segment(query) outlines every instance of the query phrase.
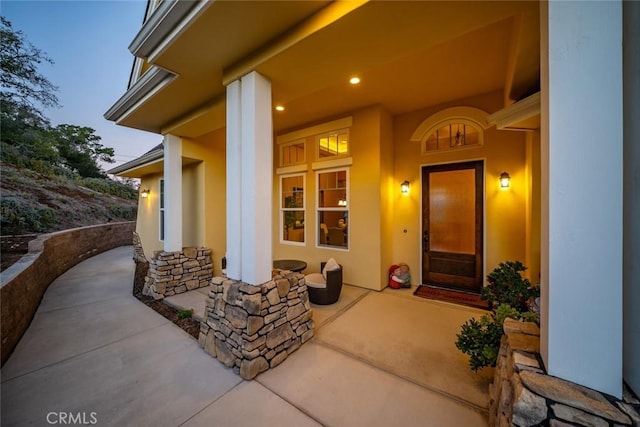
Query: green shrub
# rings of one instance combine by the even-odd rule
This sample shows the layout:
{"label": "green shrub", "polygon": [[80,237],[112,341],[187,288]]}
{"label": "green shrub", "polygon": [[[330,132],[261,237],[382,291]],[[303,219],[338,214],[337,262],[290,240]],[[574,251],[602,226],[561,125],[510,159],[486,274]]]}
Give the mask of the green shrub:
{"label": "green shrub", "polygon": [[110,217],[123,219],[128,220],[135,220],[137,215],[137,206],[129,206],[113,205],[108,208],[108,213]]}
{"label": "green shrub", "polygon": [[192,309],[188,310],[182,309],[184,310],[180,310],[177,314],[177,318],[180,319],[192,318],[193,311]]}
{"label": "green shrub", "polygon": [[48,162],[41,160],[34,159],[30,159],[28,165],[29,169],[42,174],[47,175],[54,175],[54,168],[52,164]]}
{"label": "green shrub", "polygon": [[20,234],[26,232],[46,232],[50,230],[56,218],[55,211],[48,207],[38,208],[27,206],[18,200],[5,198],[0,201],[0,215],[2,223],[2,235],[15,234]]}
{"label": "green shrub", "polygon": [[478,320],[473,318],[463,324],[461,332],[457,336],[457,340],[455,344],[458,349],[469,356],[469,364],[472,370],[476,371],[486,366],[495,366],[499,349],[501,338],[503,334],[502,329],[502,325],[497,322],[494,316],[485,314]]}
{"label": "green shrub", "polygon": [[528,310],[530,300],[539,296],[539,287],[533,287],[528,279],[522,277],[520,273],[525,271],[526,267],[520,261],[506,261],[508,262],[502,263],[487,276],[487,286],[483,287],[481,297],[492,304],[499,304],[504,303],[516,308],[521,312]]}
{"label": "green shrub", "polygon": [[131,200],[137,200],[138,196],[137,190],[129,185],[125,184],[106,178],[79,178],[77,182],[81,185],[98,192],[115,196]]}
{"label": "green shrub", "polygon": [[469,356],[469,362],[471,369],[475,371],[486,366],[496,366],[500,343],[503,333],[503,323],[506,318],[511,318],[523,321],[533,321],[539,324],[539,318],[537,314],[530,311],[528,303],[533,298],[539,296],[539,288],[531,286],[529,281],[521,276],[520,272],[526,269],[523,264],[518,261],[502,263],[487,276],[488,285],[482,289],[481,298],[486,301],[490,301],[495,309],[489,314],[485,314],[478,320],[472,318],[463,324],[455,344],[458,349]]}

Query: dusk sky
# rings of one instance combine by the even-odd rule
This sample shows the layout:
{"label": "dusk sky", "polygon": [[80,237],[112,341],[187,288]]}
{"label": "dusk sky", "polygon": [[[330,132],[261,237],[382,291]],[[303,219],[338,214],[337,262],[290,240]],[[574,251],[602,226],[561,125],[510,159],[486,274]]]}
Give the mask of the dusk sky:
{"label": "dusk sky", "polygon": [[57,94],[61,107],[43,110],[53,125],[65,124],[92,127],[102,139],[103,146],[115,148],[116,164],[106,165],[107,169],[135,158],[162,142],[162,136],[120,126],[104,119],[103,115],[126,90],[134,56],[127,50],[130,43],[141,26],[146,5],[145,0],[107,1],[79,0],[73,1],[54,1],[2,0],[0,7],[0,13],[12,23],[14,31],[20,30],[32,44],[43,51],[54,61],[53,65],[46,63],[41,64],[40,72],[59,88]]}

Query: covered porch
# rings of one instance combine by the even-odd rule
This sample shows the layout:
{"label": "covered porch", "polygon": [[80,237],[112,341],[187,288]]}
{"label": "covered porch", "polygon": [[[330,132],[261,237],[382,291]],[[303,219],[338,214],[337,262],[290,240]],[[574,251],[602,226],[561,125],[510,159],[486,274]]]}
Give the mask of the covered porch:
{"label": "covered porch", "polygon": [[[636,244],[639,232],[631,214],[637,206],[637,196],[621,178],[630,176],[637,155],[625,136],[638,133],[632,120],[636,97],[622,110],[623,87],[635,88],[633,78],[623,84],[622,30],[637,38],[629,21],[622,22],[623,3],[489,2],[360,2],[278,2],[261,4],[225,2],[178,2],[179,7],[161,5],[130,46],[145,73],[133,79],[130,89],[106,115],[116,122],[165,135],[164,165],[167,235],[162,244],[166,251],[179,251],[186,243],[185,187],[181,168],[187,146],[224,153],[226,178],[215,177],[188,208],[199,211],[205,244],[218,254],[228,254],[227,274],[232,278],[257,286],[270,279],[273,258],[302,258],[312,266],[334,254],[345,267],[345,282],[375,290],[384,289],[387,266],[402,259],[418,271],[423,267],[423,199],[419,190],[402,199],[397,191],[405,179],[421,188],[420,172],[424,165],[483,160],[485,215],[483,241],[485,258],[476,268],[485,274],[503,259],[524,259],[542,285],[542,356],[550,374],[620,397],[623,377],[636,382],[637,318],[630,309],[639,296],[631,284],[637,282]],[[449,109],[469,106],[486,112],[484,144],[481,148],[428,153],[429,131],[413,139],[426,121]],[[347,213],[348,233],[338,247],[325,247],[320,232],[326,212]],[[291,185],[291,194],[305,190],[304,219],[297,218],[290,227],[283,207],[285,179],[300,177],[304,185]],[[328,160],[320,153],[322,135],[347,129],[352,149]],[[281,164],[282,148],[295,145],[305,139],[310,155],[298,164]],[[507,168],[512,171],[513,191],[498,194],[497,177]],[[333,206],[324,206],[317,194],[328,189],[345,191]],[[256,29],[237,36],[237,51],[214,41],[223,40],[245,25]],[[322,187],[321,181],[331,173],[348,186]],[[537,108],[520,109],[521,103],[539,91]],[[362,80],[360,86],[349,86],[348,79],[356,75]],[[625,66],[624,75],[633,75],[633,66]],[[307,234],[299,242],[300,222]],[[623,307],[623,282],[629,302]],[[455,114],[435,124],[461,118]],[[600,275],[608,271],[605,287]],[[628,58],[639,56],[629,48]],[[595,202],[607,209],[594,209]]]}
{"label": "covered porch", "polygon": [[[130,295],[134,266],[131,260],[132,247],[121,247],[90,258],[58,278],[48,289],[31,325],[2,370],[2,425],[40,424],[57,421],[67,414],[97,421],[99,425],[289,425],[304,426],[333,425],[350,426],[399,424],[403,425],[482,426],[487,424],[486,375],[471,374],[462,355],[452,346],[457,324],[480,312],[443,303],[414,300],[410,295],[372,292],[356,288],[346,288],[341,304],[313,314],[318,326],[316,336],[279,366],[247,382],[203,352],[195,339]],[[384,320],[379,317],[380,309],[385,311]]]}

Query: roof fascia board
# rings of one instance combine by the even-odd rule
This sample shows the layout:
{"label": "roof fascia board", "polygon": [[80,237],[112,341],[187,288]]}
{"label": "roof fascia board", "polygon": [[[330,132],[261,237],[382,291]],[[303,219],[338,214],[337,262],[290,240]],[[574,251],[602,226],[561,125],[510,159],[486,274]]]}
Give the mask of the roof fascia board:
{"label": "roof fascia board", "polygon": [[368,2],[370,0],[341,0],[331,3],[290,30],[286,32],[281,36],[261,47],[238,62],[223,70],[223,83],[225,86],[256,69],[261,64],[286,50],[297,43],[315,33],[330,25]]}
{"label": "roof fascia board", "polygon": [[115,175],[126,172],[131,172],[137,169],[144,167],[163,161],[164,157],[164,153],[163,150],[157,150],[146,154],[136,159],[113,168],[107,171],[107,173]]}
{"label": "roof fascia board", "polygon": [[487,122],[490,126],[495,124],[498,130],[503,130],[509,128],[514,124],[539,115],[541,111],[541,96],[540,91],[515,103],[492,114],[487,117]]}
{"label": "roof fascia board", "polygon": [[138,57],[147,58],[157,45],[163,41],[172,30],[189,11],[192,8],[198,3],[203,3],[192,1],[166,0],[161,2],[144,23],[142,27],[129,46],[130,53]]}
{"label": "roof fascia board", "polygon": [[142,75],[142,69],[144,61],[142,58],[140,58],[134,57],[134,61],[133,63],[129,81],[129,83],[126,89],[130,89],[136,81],[140,79]]}
{"label": "roof fascia board", "polygon": [[158,41],[153,46],[148,54],[148,62],[153,63],[173,42],[175,40],[208,8],[215,2],[213,1],[202,0],[200,1],[188,1],[192,3],[191,7],[188,9],[177,19],[172,19],[172,25],[163,29]]}
{"label": "roof fascia board", "polygon": [[117,102],[105,113],[104,117],[108,120],[119,122],[143,102],[162,88],[168,85],[176,76],[175,74],[156,66],[152,66]]}

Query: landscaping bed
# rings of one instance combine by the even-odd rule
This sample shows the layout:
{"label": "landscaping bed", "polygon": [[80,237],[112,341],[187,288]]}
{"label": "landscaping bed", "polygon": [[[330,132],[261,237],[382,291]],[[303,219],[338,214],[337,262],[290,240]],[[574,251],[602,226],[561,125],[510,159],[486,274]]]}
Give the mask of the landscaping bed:
{"label": "landscaping bed", "polygon": [[145,296],[141,296],[137,298],[146,305],[172,322],[182,329],[197,340],[200,330],[200,322],[190,317],[182,317],[184,312],[169,306],[161,300],[154,300],[153,298]]}

